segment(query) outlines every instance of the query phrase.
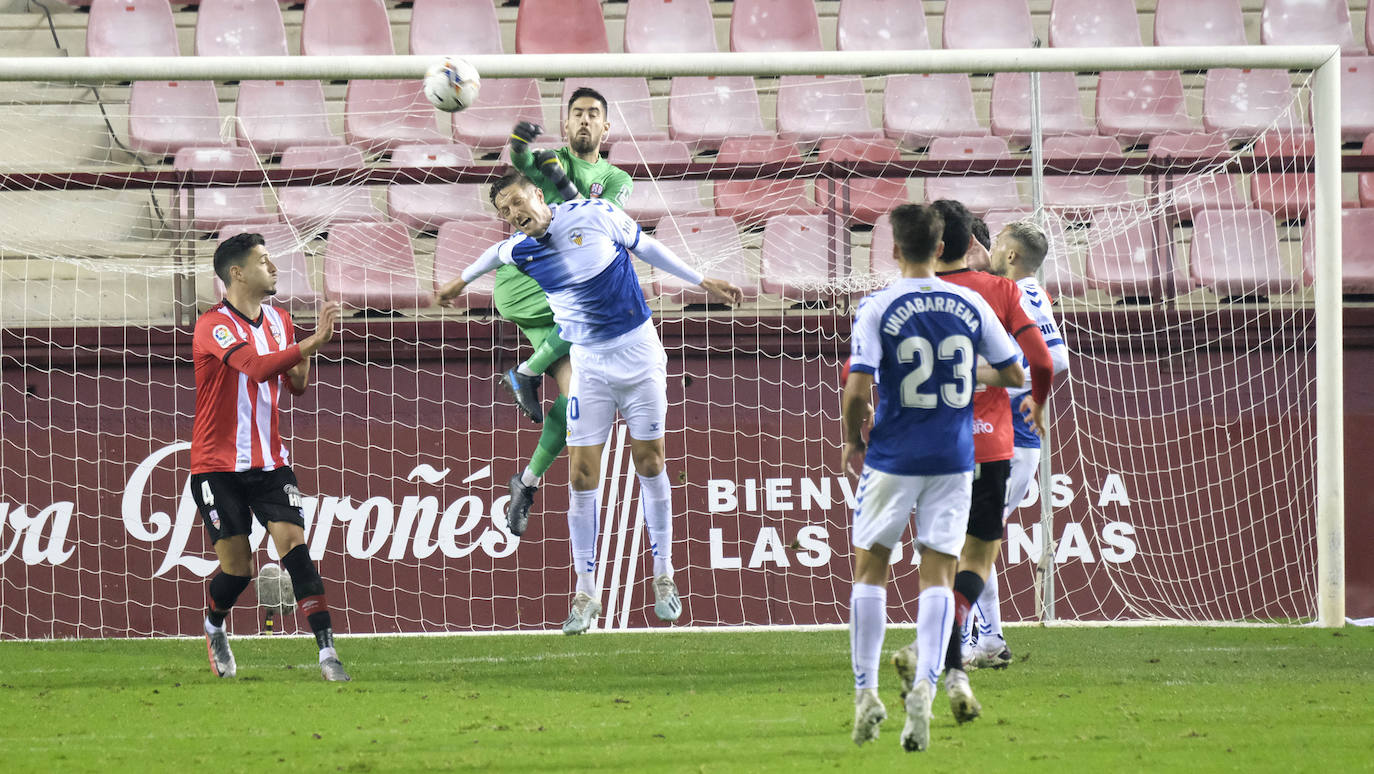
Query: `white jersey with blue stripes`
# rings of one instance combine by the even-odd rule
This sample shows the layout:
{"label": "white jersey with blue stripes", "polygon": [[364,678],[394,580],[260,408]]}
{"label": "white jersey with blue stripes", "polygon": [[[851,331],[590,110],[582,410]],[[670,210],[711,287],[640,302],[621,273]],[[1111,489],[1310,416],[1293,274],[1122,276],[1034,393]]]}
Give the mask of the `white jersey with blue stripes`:
{"label": "white jersey with blue stripes", "polygon": [[[1025,277],[1016,282],[1021,291],[1021,306],[1028,316],[1038,327],[1050,351],[1056,374],[1067,369],[1067,344],[1051,309],[1050,298],[1034,277]],[[1021,360],[1026,372],[1026,380],[1021,388],[1007,388],[1008,395],[1013,398],[1031,391],[1031,380],[1028,361],[1023,354]]]}

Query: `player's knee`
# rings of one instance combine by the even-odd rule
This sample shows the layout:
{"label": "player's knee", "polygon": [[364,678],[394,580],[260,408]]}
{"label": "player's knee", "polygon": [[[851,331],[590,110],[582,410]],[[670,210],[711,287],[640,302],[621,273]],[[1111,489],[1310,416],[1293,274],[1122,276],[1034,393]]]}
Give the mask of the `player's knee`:
{"label": "player's knee", "polygon": [[569,477],[571,488],[581,491],[593,490],[598,488],[598,471],[596,467],[589,465],[575,465],[570,463]]}
{"label": "player's knee", "polygon": [[655,477],[663,471],[665,466],[665,457],[662,448],[656,444],[644,444],[632,449],[633,462],[637,473],[642,476],[649,477]]}

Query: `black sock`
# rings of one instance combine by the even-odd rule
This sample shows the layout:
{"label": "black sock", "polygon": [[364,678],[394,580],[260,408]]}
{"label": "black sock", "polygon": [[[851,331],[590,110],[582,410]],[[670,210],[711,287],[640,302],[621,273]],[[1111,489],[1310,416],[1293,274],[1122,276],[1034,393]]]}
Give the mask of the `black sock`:
{"label": "black sock", "polygon": [[955,604],[955,622],[948,645],[945,665],[946,669],[963,669],[960,630],[973,602],[981,595],[985,583],[982,577],[971,571],[964,570],[956,573],[953,589]]}
{"label": "black sock", "polygon": [[323,583],[309,555],[307,546],[303,544],[294,548],[282,557],[282,564],[290,575],[293,587],[293,592],[301,612],[305,614],[320,649],[334,646],[334,638],[330,613],[325,596]]}
{"label": "black sock", "polygon": [[227,574],[221,570],[211,581],[209,585],[209,603],[207,607],[207,617],[212,626],[222,627],[225,619],[238,597],[247,587],[251,582],[251,578]]}

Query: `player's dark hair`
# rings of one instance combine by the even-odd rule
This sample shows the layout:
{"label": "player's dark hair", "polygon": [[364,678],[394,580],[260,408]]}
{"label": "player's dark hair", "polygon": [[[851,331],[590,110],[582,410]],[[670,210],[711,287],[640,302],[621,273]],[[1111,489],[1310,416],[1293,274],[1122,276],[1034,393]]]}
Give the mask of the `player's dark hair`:
{"label": "player's dark hair", "polygon": [[988,226],[982,217],[973,216],[971,220],[971,232],[973,237],[987,250],[991,250],[991,238]]}
{"label": "player's dark hair", "polygon": [[225,240],[218,245],[214,253],[213,262],[213,270],[227,288],[230,283],[229,269],[233,266],[242,266],[254,247],[265,245],[265,240],[261,234],[248,232],[235,235]]}
{"label": "player's dark hair", "polygon": [[903,204],[895,208],[889,215],[895,243],[904,260],[911,263],[926,263],[935,257],[935,251],[945,227],[941,214],[931,206],[915,204]]}
{"label": "player's dark hair", "polygon": [[490,201],[493,207],[496,207],[496,199],[499,193],[505,189],[514,185],[533,185],[533,181],[525,175],[517,170],[513,170],[497,180],[491,186],[489,194]]}
{"label": "player's dark hair", "polygon": [[938,257],[941,262],[956,262],[962,259],[967,251],[972,234],[972,215],[962,203],[956,200],[943,199],[932,202],[930,206],[940,214],[944,223],[943,241],[944,247],[942,254]]}
{"label": "player's dark hair", "polygon": [[608,102],[602,94],[593,88],[587,87],[579,87],[571,93],[567,106],[569,113],[574,103],[580,98],[589,97],[596,99],[600,103],[603,114],[603,118],[608,118]]}
{"label": "player's dark hair", "polygon": [[1007,225],[1007,235],[1015,241],[1017,246],[1017,252],[1023,268],[1029,271],[1035,271],[1043,264],[1048,252],[1048,240],[1046,235],[1040,227],[1031,220],[1020,220]]}

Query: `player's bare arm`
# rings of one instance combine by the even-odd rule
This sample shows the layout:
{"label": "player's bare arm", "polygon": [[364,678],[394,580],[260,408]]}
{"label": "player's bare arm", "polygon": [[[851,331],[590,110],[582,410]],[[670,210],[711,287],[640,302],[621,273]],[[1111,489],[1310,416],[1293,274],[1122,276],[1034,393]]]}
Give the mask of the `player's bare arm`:
{"label": "player's bare arm", "polygon": [[842,418],[844,438],[842,450],[841,471],[857,478],[862,472],[867,445],[863,434],[872,417],[871,400],[873,378],[872,374],[861,372],[851,372],[847,380],[841,400]]}
{"label": "player's bare arm", "polygon": [[732,306],[740,304],[743,299],[743,290],[723,279],[707,277],[703,279],[699,286],[710,294],[723,302]]}

